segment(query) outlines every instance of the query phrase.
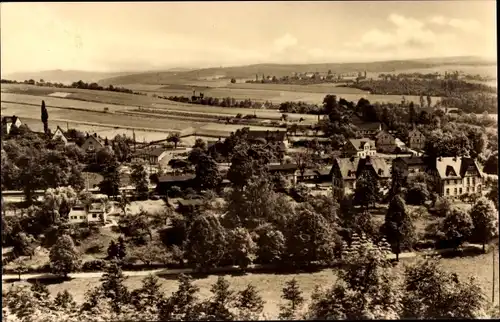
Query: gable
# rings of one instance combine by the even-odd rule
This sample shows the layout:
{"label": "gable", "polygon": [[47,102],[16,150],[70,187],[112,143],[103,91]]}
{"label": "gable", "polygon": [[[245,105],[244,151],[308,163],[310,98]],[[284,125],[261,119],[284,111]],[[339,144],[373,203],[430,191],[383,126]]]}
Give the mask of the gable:
{"label": "gable", "polygon": [[448,165],[446,168],[446,173],[445,171],[446,176],[457,176],[457,175],[455,171],[452,166]]}

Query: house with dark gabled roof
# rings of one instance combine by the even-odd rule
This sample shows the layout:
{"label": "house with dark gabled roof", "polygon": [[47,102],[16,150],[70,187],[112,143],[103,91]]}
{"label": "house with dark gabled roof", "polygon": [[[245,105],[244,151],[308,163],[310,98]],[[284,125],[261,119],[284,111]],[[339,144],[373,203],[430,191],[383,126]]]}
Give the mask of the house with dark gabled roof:
{"label": "house with dark gabled roof", "polygon": [[196,176],[193,174],[178,175],[180,176],[168,175],[162,176],[158,178],[158,182],[156,187],[156,191],[161,195],[167,195],[168,191],[173,187],[176,186],[181,189],[185,189],[193,186]]}
{"label": "house with dark gabled roof", "polygon": [[382,130],[375,137],[375,142],[377,151],[379,151],[383,153],[392,153],[396,151],[398,147],[395,136],[390,133],[386,131]]}
{"label": "house with dark gabled roof", "polygon": [[289,164],[278,164],[268,165],[268,171],[272,176],[276,175],[280,175],[294,184],[297,182],[297,176],[298,168],[297,164],[293,164],[291,163]]}
{"label": "house with dark gabled roof", "polygon": [[4,132],[5,130],[5,134],[10,134],[11,129],[13,125],[17,127],[18,128],[23,124],[21,121],[17,116],[13,115],[14,116],[6,116],[2,117],[2,128]]}
{"label": "house with dark gabled roof", "polygon": [[428,160],[423,157],[413,156],[408,157],[398,157],[392,160],[393,168],[397,166],[401,169],[403,169],[405,177],[410,178],[414,177],[421,173],[425,173],[428,169]]}
{"label": "house with dark gabled roof", "polygon": [[425,146],[426,139],[424,135],[414,126],[413,126],[412,130],[409,131],[408,136],[408,142],[407,146],[411,149],[418,150],[423,150]]}
{"label": "house with dark gabled roof", "polygon": [[348,139],[342,150],[343,157],[355,157],[364,158],[367,156],[376,156],[376,145],[375,141],[367,138],[360,139]]}
{"label": "house with dark gabled roof", "polygon": [[437,183],[437,191],[441,196],[450,197],[457,197],[464,194],[475,193],[481,193],[484,187],[483,182],[484,176],[479,166],[475,160],[471,158],[461,157],[440,157],[435,160],[435,165],[430,172],[435,176]]}
{"label": "house with dark gabled roof", "polygon": [[283,142],[287,147],[288,145],[287,132],[286,130],[277,130],[273,131],[269,130],[250,130],[248,127],[248,135],[247,133],[248,140],[252,142],[252,141],[259,142],[263,140],[266,143],[275,142],[280,143],[278,142]]}
{"label": "house with dark gabled roof", "polygon": [[346,158],[335,158],[331,169],[332,181],[333,186],[340,189],[345,193],[351,193],[355,191],[357,178],[365,171],[371,171],[374,177],[378,180],[381,185],[384,185],[389,180],[391,175],[389,166],[383,158],[369,156],[365,158],[354,157]]}
{"label": "house with dark gabled roof", "polygon": [[88,135],[81,147],[84,151],[90,153],[94,153],[105,147],[105,142],[100,137],[99,138],[95,132],[93,135]]}

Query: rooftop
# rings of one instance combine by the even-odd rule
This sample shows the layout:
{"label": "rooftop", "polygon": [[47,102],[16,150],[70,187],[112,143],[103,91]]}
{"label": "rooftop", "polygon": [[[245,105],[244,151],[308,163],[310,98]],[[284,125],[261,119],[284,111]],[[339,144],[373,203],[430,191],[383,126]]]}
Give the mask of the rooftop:
{"label": "rooftop", "polygon": [[375,148],[375,141],[367,138],[363,138],[359,139],[349,139],[349,142],[358,150],[362,150],[365,144],[368,143],[369,143],[371,147]]}
{"label": "rooftop", "polygon": [[203,204],[204,202],[204,200],[202,199],[179,199],[178,202],[179,205],[184,207],[189,206],[198,206]]}
{"label": "rooftop", "polygon": [[162,176],[158,179],[159,183],[174,182],[182,182],[191,180],[195,178],[196,176],[193,174],[186,174],[188,175],[176,176]]}
{"label": "rooftop", "polygon": [[270,172],[279,171],[294,171],[298,169],[297,164],[279,164],[275,165],[269,165],[268,168]]}

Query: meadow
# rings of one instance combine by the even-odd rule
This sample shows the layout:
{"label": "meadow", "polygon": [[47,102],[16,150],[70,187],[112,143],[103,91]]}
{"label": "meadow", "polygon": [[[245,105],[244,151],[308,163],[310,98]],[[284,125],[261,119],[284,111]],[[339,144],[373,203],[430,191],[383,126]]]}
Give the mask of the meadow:
{"label": "meadow", "polygon": [[[336,270],[328,269],[317,272],[311,273],[281,274],[259,273],[251,273],[244,275],[225,275],[233,290],[242,290],[250,283],[256,286],[261,295],[266,302],[264,308],[264,313],[268,319],[276,319],[281,301],[281,291],[286,281],[295,277],[307,301],[316,286],[328,287],[336,281]],[[440,260],[445,270],[456,273],[462,278],[476,277],[487,297],[491,302],[493,268],[492,253],[482,255],[458,258],[444,258]],[[57,292],[68,290],[77,302],[81,303],[84,299],[84,292],[100,284],[96,277],[87,279],[75,279],[59,284],[47,284],[49,290],[54,297]],[[200,288],[200,298],[210,297],[210,287],[217,279],[216,275],[202,278],[196,278],[194,284]],[[177,281],[171,277],[160,277],[161,289],[168,295],[177,290]],[[128,277],[125,282],[129,289],[140,288],[142,277]],[[404,259],[395,269],[399,274],[406,263],[411,263],[417,259]],[[24,283],[28,282],[15,282],[11,283],[3,282],[3,287],[8,288],[11,284]],[[495,280],[496,290],[498,295],[499,278],[497,273]],[[495,264],[498,268],[498,247],[495,256]],[[495,303],[498,303],[498,296],[495,296]]]}

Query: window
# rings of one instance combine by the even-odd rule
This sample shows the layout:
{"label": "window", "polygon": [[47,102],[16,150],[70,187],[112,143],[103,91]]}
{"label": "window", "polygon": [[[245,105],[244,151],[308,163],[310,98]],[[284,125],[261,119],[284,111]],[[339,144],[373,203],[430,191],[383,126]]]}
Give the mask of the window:
{"label": "window", "polygon": [[84,216],[80,216],[80,219],[84,219],[85,217]]}
{"label": "window", "polygon": [[470,185],[470,177],[467,177],[467,185]]}
{"label": "window", "polygon": [[469,193],[470,192],[470,188],[468,187],[466,187],[466,192]]}
{"label": "window", "polygon": [[462,188],[459,188],[459,193],[461,196],[462,192]]}
{"label": "window", "polygon": [[473,177],[472,180],[472,184],[475,185],[476,183],[475,177]]}
{"label": "window", "polygon": [[457,195],[457,188],[454,188],[454,195]]}
{"label": "window", "polygon": [[482,190],[482,186],[480,185],[478,185],[477,190],[479,192],[483,191]]}
{"label": "window", "polygon": [[92,218],[97,218],[97,214],[93,213],[95,214],[92,214]]}
{"label": "window", "polygon": [[446,195],[449,195],[450,193],[449,188],[446,188]]}

